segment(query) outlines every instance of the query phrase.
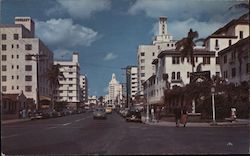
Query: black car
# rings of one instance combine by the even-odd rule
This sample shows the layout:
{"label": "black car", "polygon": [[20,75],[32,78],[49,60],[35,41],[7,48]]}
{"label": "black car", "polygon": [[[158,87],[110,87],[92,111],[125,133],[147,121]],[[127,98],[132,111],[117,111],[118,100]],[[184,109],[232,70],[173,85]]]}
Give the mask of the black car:
{"label": "black car", "polygon": [[129,110],[126,116],[126,121],[127,121],[130,122],[128,121],[142,122],[141,117],[141,112],[138,110]]}

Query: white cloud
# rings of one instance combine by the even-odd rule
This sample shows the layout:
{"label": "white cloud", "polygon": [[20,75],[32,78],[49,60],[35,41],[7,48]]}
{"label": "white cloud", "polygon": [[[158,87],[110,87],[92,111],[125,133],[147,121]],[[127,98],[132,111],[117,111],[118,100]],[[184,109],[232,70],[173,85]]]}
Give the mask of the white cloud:
{"label": "white cloud", "polygon": [[[187,34],[191,27],[194,31],[197,31],[199,35],[199,38],[205,38],[224,25],[224,23],[220,22],[202,22],[192,18],[189,18],[189,19],[182,21],[176,21],[168,22],[168,26],[167,30],[169,34],[173,36],[174,40],[178,40],[182,38],[187,36]],[[153,24],[150,34],[158,35],[158,22],[154,24]]]}
{"label": "white cloud", "polygon": [[59,48],[53,51],[54,53],[54,58],[59,59],[63,59],[71,57],[71,55],[72,51],[67,49]]}
{"label": "white cloud", "polygon": [[114,55],[111,51],[111,53],[108,53],[104,58],[104,60],[108,61],[109,60],[113,60],[117,58],[119,56],[115,54]]}
{"label": "white cloud", "polygon": [[[229,17],[232,17],[232,12],[229,11],[229,7],[230,7],[239,2],[230,0],[226,1],[227,0],[210,1],[212,0],[138,0],[129,8],[128,12],[129,14],[134,15],[138,13],[143,12],[149,17],[153,17],[153,18],[161,16],[164,16],[171,17],[171,19],[180,20],[184,20],[191,17],[202,21],[206,20],[208,21],[212,19],[215,20],[225,20]],[[242,13],[241,11],[237,13],[238,15]]]}
{"label": "white cloud", "polygon": [[73,23],[72,19],[64,19],[58,18],[60,19],[51,19],[47,21],[36,21],[36,33],[38,37],[42,39],[42,41],[49,45],[56,46],[64,48],[68,47],[81,46],[90,46],[98,37],[98,33],[90,28],[88,28],[84,26],[76,24]]}
{"label": "white cloud", "polygon": [[71,15],[71,17],[75,18],[79,18],[82,19],[91,17],[94,13],[110,9],[111,7],[111,1],[109,0],[57,0],[58,4],[47,10],[46,13],[48,15],[65,12],[65,11]]}

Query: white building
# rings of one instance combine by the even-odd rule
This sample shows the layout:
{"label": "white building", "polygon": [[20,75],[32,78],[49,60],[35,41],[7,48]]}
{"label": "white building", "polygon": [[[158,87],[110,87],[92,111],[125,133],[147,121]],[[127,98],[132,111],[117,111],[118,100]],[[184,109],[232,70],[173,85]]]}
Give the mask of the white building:
{"label": "white building", "polygon": [[98,101],[96,96],[88,96],[88,104],[92,106],[97,105],[97,101]]}
{"label": "white building", "polygon": [[[164,50],[166,51],[162,51],[158,56],[158,59],[155,59],[152,63],[155,65],[156,69],[156,74],[152,76],[147,80],[145,81],[144,86],[145,92],[145,97],[148,97],[149,101],[149,104],[163,104],[164,96],[164,90],[173,88],[173,86],[180,86],[182,87],[190,83],[190,73],[192,73],[192,66],[190,62],[187,58],[185,58],[183,64],[181,61],[180,51],[170,50]],[[195,61],[195,65],[194,70],[195,72],[200,71],[208,71],[210,72],[210,76],[215,75],[216,75],[215,64],[215,52],[210,51],[206,51],[206,49],[195,49],[194,53]]]}
{"label": "white building", "polygon": [[249,35],[248,37],[238,41],[238,42],[219,52],[220,61],[222,74],[222,77],[229,83],[239,84],[244,81],[248,82],[250,79],[250,65],[249,46]]}
{"label": "white building", "polygon": [[88,101],[88,83],[87,76],[85,75],[80,75],[80,85],[81,93],[81,97],[80,101],[83,103],[87,103]]}
{"label": "white building", "polygon": [[15,17],[15,24],[0,25],[1,43],[1,68],[1,92],[9,94],[18,94],[22,91],[27,98],[32,98],[37,105],[38,99],[43,100],[50,100],[51,94],[51,89],[48,82],[46,75],[47,73],[47,69],[51,68],[53,64],[53,53],[44,45],[42,41],[35,37],[35,24],[30,17]]}
{"label": "white building", "polygon": [[73,109],[77,109],[77,108],[80,103],[81,97],[80,98],[81,93],[80,86],[80,68],[78,58],[78,53],[74,52],[72,56],[72,60],[68,61],[54,61],[55,66],[57,64],[59,64],[61,66],[60,70],[63,74],[65,78],[60,78],[59,83],[60,85],[57,91],[57,96],[54,98],[58,101],[67,101],[69,105],[69,107]]}
{"label": "white building", "polygon": [[116,77],[114,73],[112,74],[112,78],[110,82],[109,83],[109,104],[112,104],[114,107],[116,99],[119,100],[122,98],[122,86],[116,79]]}
{"label": "white building", "polygon": [[249,36],[249,17],[246,16],[250,16],[246,14],[237,19],[235,19],[231,21],[227,24],[221,28],[220,28],[206,38],[205,42],[205,46],[208,51],[215,51],[217,62],[216,71],[219,72],[220,72],[220,76],[222,76],[222,74],[220,70],[219,61],[220,60],[218,54],[218,52],[234,44],[240,40],[245,38]]}
{"label": "white building", "polygon": [[137,52],[138,70],[138,90],[140,94],[143,94],[143,85],[142,87],[143,82],[149,78],[151,76],[155,74],[155,67],[152,63],[153,60],[157,58],[157,56],[161,51],[169,49],[175,49],[175,41],[174,41],[172,36],[168,33],[167,28],[167,18],[165,17],[160,17],[159,20],[159,33],[155,37],[152,44],[150,45],[139,45],[138,48]]}
{"label": "white building", "polygon": [[135,98],[135,96],[138,91],[138,70],[137,66],[129,66],[126,68],[127,76],[127,80],[129,95],[128,95],[133,101]]}

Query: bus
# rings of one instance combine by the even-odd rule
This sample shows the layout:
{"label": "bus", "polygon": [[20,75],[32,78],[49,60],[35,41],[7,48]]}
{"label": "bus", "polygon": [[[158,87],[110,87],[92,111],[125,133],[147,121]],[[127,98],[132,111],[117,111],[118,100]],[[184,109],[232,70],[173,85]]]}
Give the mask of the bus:
{"label": "bus", "polygon": [[108,113],[112,113],[113,106],[111,105],[107,105],[105,110],[107,114]]}

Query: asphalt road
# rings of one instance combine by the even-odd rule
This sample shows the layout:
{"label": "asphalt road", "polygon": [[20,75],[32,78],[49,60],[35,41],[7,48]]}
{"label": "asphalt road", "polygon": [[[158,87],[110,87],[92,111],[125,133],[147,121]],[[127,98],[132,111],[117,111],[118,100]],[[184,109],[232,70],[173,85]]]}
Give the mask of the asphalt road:
{"label": "asphalt road", "polygon": [[57,118],[47,119],[2,125],[1,142],[2,149],[1,150],[4,154],[11,155],[28,155],[41,154],[45,155],[52,154],[63,155],[67,154],[71,155],[76,154],[82,155],[91,154],[99,154],[104,155],[109,154],[116,155],[127,154],[131,155],[140,154],[245,154],[249,153],[249,132],[249,127],[211,127],[207,128],[185,127],[170,127],[152,126],[141,123],[128,123],[116,113],[109,114],[107,120],[93,120],[91,113],[84,113],[82,114],[74,115]]}

